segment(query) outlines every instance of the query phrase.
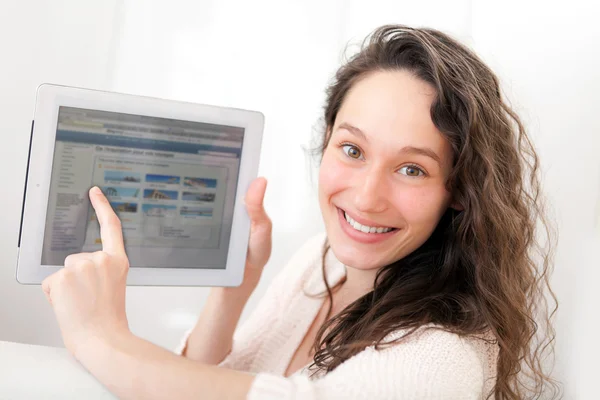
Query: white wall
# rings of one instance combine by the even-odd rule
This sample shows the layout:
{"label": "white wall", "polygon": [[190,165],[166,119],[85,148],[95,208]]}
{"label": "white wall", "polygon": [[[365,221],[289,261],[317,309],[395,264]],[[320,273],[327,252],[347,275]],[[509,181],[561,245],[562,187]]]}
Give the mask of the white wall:
{"label": "white wall", "polygon": [[592,376],[600,355],[600,345],[594,332],[598,332],[597,308],[600,304],[597,286],[600,276],[600,226],[598,216],[600,201],[600,125],[597,96],[600,91],[600,28],[595,17],[599,14],[596,4],[583,0],[572,0],[568,2],[524,2],[512,0],[501,2],[477,3],[473,10],[473,34],[477,50],[504,80],[506,93],[525,120],[539,150],[545,177],[544,184],[560,230],[552,285],[559,299],[559,311],[556,323],[557,335],[556,368],[555,375],[565,382],[565,399],[586,399],[597,392],[596,381]]}
{"label": "white wall", "polygon": [[15,273],[18,235],[31,123],[37,86],[44,82],[109,89],[113,57],[114,24],[117,0],[106,0],[99,2],[82,2],[74,0],[30,1],[2,1],[0,8],[0,115],[2,123],[0,127],[0,175],[3,212],[0,217],[0,339],[43,344],[60,344],[60,336],[50,309],[39,286],[20,286],[15,279]]}
{"label": "white wall", "polygon": [[[274,251],[263,280],[242,318],[246,317],[272,277],[304,238],[322,230],[313,171],[302,148],[309,145],[322,107],[325,85],[338,65],[346,42],[359,40],[379,24],[396,22],[443,29],[473,46],[502,77],[507,94],[524,117],[541,151],[546,186],[560,225],[561,239],[553,283],[561,302],[558,330],[556,377],[567,381],[565,398],[584,398],[591,386],[591,362],[598,359],[591,315],[598,302],[593,285],[598,279],[600,238],[592,236],[598,220],[600,189],[600,127],[595,115],[594,95],[600,91],[600,29],[592,20],[594,13],[584,0],[555,3],[505,1],[497,4],[468,1],[288,1],[176,0],[168,1],[118,0],[95,2],[40,1],[4,2],[0,22],[0,47],[4,55],[0,71],[0,111],[2,120],[0,156],[4,215],[0,227],[1,264],[0,281],[0,340],[57,345],[61,343],[56,325],[39,287],[19,286],[14,279],[16,247],[30,123],[36,85],[44,81],[206,103],[262,110],[267,115],[260,173],[270,180],[265,204],[274,222]],[[133,331],[163,346],[173,347],[184,329],[192,325],[205,300],[207,288],[141,288],[128,288],[128,315]]]}

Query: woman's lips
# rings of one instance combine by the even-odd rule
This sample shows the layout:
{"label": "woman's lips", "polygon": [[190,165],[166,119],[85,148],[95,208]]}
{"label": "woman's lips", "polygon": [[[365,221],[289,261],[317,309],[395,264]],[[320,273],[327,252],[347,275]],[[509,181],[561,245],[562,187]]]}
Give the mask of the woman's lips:
{"label": "woman's lips", "polygon": [[369,244],[378,243],[382,241],[386,240],[397,233],[400,230],[396,228],[388,232],[382,233],[366,233],[358,230],[353,227],[346,219],[344,210],[336,207],[338,212],[338,218],[343,232],[349,237],[353,240],[362,243]]}

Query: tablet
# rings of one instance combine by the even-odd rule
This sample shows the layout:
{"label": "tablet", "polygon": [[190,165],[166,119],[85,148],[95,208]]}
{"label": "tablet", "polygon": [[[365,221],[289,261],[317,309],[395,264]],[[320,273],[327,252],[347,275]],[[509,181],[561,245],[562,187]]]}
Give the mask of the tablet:
{"label": "tablet", "polygon": [[88,197],[88,189],[99,186],[121,219],[126,251],[131,265],[127,285],[188,286],[238,286],[243,279],[250,224],[243,200],[249,184],[257,175],[264,119],[259,112],[45,84],[38,88],[31,137],[20,230],[18,242],[17,281],[24,284],[39,284],[49,275],[63,267],[65,259],[69,254],[102,250],[99,225]]}

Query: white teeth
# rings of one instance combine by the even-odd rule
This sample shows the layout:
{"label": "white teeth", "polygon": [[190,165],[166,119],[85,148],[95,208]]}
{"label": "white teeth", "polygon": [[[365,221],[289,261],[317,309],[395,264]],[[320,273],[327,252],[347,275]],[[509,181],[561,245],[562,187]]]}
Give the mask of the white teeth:
{"label": "white teeth", "polygon": [[350,225],[355,229],[362,232],[367,233],[385,233],[390,231],[394,229],[392,228],[378,227],[372,227],[364,225],[361,224],[352,219],[348,214],[344,212],[345,219],[346,219],[349,224]]}

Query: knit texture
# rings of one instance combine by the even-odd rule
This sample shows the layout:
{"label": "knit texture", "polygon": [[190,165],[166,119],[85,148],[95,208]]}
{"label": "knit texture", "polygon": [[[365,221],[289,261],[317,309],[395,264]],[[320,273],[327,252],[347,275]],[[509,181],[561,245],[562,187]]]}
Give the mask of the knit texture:
{"label": "knit texture", "polygon": [[[485,399],[495,384],[498,345],[489,334],[484,337],[464,337],[444,331],[433,325],[423,327],[397,344],[377,351],[371,346],[347,360],[330,373],[310,378],[306,367],[287,378],[283,376],[295,352],[324,303],[325,286],[321,271],[323,246],[326,238],[323,233],[308,241],[292,258],[274,279],[252,314],[234,333],[232,350],[218,366],[256,374],[248,396],[248,400],[295,399],[311,400],[332,399],[395,399],[452,400]],[[325,261],[327,281],[332,288],[345,276],[345,267],[329,250]],[[388,335],[384,342],[401,337],[407,332],[400,330]],[[188,332],[176,352],[181,355],[187,343]]]}

